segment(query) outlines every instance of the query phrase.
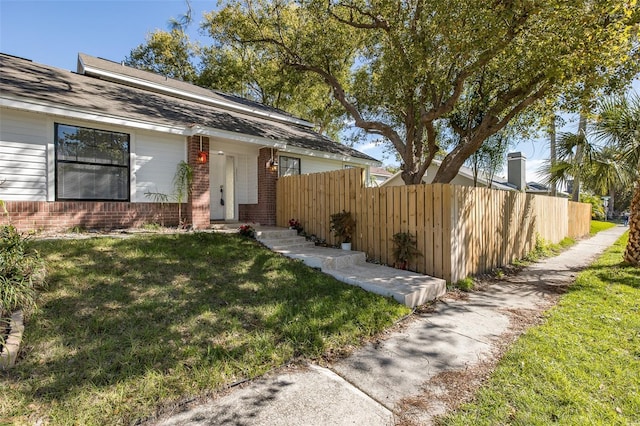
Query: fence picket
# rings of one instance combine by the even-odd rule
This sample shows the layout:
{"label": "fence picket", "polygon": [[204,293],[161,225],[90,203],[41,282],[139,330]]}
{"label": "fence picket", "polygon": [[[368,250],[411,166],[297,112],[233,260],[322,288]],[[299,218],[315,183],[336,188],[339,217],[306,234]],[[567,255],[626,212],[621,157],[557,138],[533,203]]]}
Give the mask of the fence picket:
{"label": "fence picket", "polygon": [[356,220],[356,233],[353,246],[367,253],[367,257],[384,264],[394,264],[392,237],[396,232],[409,232],[416,237],[418,249],[423,255],[410,264],[411,269],[450,280],[454,280],[488,271],[522,257],[533,248],[537,237],[556,243],[565,236],[580,237],[589,233],[591,206],[548,196],[437,184],[374,188],[365,188],[363,169],[346,169],[326,173],[281,177],[276,184],[277,203],[276,218],[278,226],[288,226],[289,219],[296,218],[302,223],[307,233],[313,234],[333,245],[336,241],[329,231],[329,216],[342,210],[351,211]]}

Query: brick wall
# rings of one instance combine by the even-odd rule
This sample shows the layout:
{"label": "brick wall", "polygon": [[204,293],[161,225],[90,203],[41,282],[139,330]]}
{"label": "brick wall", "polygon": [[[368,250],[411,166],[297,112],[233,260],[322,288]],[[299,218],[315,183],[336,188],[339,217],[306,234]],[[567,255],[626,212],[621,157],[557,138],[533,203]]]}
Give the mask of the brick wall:
{"label": "brick wall", "polygon": [[[262,148],[259,152],[257,163],[258,177],[258,204],[239,204],[239,217],[240,221],[251,222],[255,222],[263,225],[272,226],[276,225],[276,184],[278,177],[278,171],[265,168],[267,162],[271,158],[272,152],[271,148]],[[277,151],[273,150],[274,158],[277,158]]]}
{"label": "brick wall", "polygon": [[209,154],[209,138],[201,136],[193,136],[188,138],[188,164],[193,167],[193,184],[192,191],[187,204],[187,223],[192,224],[195,229],[209,228],[210,224],[210,196],[209,157],[206,163],[199,163],[197,160],[199,151],[203,151]]}
{"label": "brick wall", "polygon": [[167,203],[163,204],[155,203],[105,202],[84,202],[74,201],[52,202],[16,201],[6,201],[6,207],[9,214],[0,216],[0,224],[12,223],[20,231],[43,230],[63,231],[76,226],[88,229],[107,229],[137,227],[151,223],[163,224],[167,226],[178,226],[178,209],[176,203]]}

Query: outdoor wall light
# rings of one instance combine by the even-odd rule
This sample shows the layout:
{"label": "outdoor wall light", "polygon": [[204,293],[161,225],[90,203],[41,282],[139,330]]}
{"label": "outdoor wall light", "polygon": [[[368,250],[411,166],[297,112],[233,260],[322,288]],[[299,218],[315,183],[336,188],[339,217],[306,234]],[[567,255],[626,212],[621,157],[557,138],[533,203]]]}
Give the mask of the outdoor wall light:
{"label": "outdoor wall light", "polygon": [[206,164],[208,160],[208,152],[204,151],[203,150],[202,136],[199,136],[199,148],[200,148],[197,154],[196,161],[197,163],[202,164]]}
{"label": "outdoor wall light", "polygon": [[266,163],[266,168],[271,171],[273,172],[277,171],[278,166],[278,162],[277,159],[274,158],[274,153],[272,148],[271,151],[271,157]]}
{"label": "outdoor wall light", "polygon": [[206,164],[208,160],[208,153],[204,151],[198,151],[196,162],[200,164]]}

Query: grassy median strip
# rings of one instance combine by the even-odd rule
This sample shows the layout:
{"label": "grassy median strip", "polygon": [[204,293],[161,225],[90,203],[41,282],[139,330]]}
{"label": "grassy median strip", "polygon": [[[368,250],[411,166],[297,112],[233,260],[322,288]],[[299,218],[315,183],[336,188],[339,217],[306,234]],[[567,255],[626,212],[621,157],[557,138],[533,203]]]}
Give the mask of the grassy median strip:
{"label": "grassy median strip", "polygon": [[609,229],[616,226],[616,224],[615,223],[602,221],[592,220],[590,226],[590,234],[593,235],[604,230]]}
{"label": "grassy median strip", "polygon": [[486,386],[480,389],[473,403],[464,405],[455,413],[439,420],[442,425],[497,425],[501,424],[534,425],[560,424],[571,425],[595,424],[599,425],[636,424],[640,418],[640,292],[640,269],[622,264],[622,255],[627,239],[626,234],[593,265],[577,277],[577,281],[562,298],[558,306],[551,310],[544,324],[530,330],[519,339],[501,361]]}
{"label": "grassy median strip", "polygon": [[296,357],[317,358],[329,352],[340,352],[379,332],[410,311],[392,301],[339,282],[298,262],[286,259],[259,246],[255,241],[232,235],[198,233],[192,234],[138,236],[125,239],[99,238],[34,242],[48,264],[48,288],[41,296],[38,311],[28,319],[23,357],[13,371],[0,375],[3,390],[0,394],[0,422],[32,423],[40,419],[53,424],[129,424],[152,413],[163,404],[217,390],[243,379],[255,377]]}

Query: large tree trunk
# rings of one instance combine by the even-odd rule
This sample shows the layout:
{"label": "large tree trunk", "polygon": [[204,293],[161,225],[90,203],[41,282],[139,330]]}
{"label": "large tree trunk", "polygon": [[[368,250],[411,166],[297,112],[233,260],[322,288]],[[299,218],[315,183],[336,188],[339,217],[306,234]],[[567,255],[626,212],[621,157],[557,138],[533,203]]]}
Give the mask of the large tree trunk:
{"label": "large tree trunk", "polygon": [[609,189],[609,201],[608,206],[607,219],[610,219],[614,217],[615,213],[615,200],[616,196],[615,189],[614,185],[611,185]]}
{"label": "large tree trunk", "polygon": [[624,260],[629,263],[636,266],[640,266],[640,179],[638,179],[635,186],[635,190],[630,209],[629,226],[629,240],[624,255]]}
{"label": "large tree trunk", "polygon": [[578,135],[585,139],[580,142],[576,148],[575,161],[579,168],[577,172],[574,177],[572,197],[572,201],[579,202],[580,191],[581,181],[581,171],[584,154],[584,145],[586,142],[586,114],[581,113],[579,118]]}

